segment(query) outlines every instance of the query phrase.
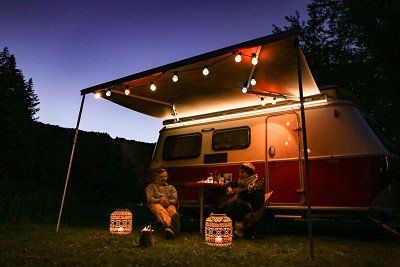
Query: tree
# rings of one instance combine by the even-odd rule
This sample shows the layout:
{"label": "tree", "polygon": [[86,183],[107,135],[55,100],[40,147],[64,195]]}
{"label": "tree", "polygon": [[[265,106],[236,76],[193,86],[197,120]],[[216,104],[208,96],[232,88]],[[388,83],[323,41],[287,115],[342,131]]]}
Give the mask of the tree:
{"label": "tree", "polygon": [[[399,68],[400,64],[400,35],[396,33],[400,25],[398,17],[400,9],[400,1],[370,0],[326,0],[322,1],[314,0],[307,6],[309,20],[301,21],[299,13],[284,18],[290,23],[283,29],[301,29],[302,34],[301,44],[305,55],[318,85],[336,84],[345,87],[363,101],[363,108],[368,111],[390,138],[395,147],[394,150],[400,151],[400,105],[400,101],[397,93],[400,82]],[[274,25],[274,32],[282,31],[280,27]]]}
{"label": "tree", "polygon": [[33,89],[33,83],[31,78],[27,83],[25,80],[21,70],[17,68],[14,55],[10,55],[8,48],[6,46],[0,54],[0,90],[1,94],[0,103],[0,114],[2,118],[8,121],[14,120],[21,121],[33,121],[37,119],[35,116],[38,111],[39,100]]}

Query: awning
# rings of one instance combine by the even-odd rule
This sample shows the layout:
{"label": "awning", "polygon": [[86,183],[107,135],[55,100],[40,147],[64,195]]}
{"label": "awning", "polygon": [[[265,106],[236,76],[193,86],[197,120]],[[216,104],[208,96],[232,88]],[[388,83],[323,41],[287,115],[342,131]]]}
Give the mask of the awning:
{"label": "awning", "polygon": [[[103,98],[125,107],[147,115],[162,119],[174,119],[172,104],[180,118],[260,105],[260,98],[250,93],[242,93],[243,84],[250,81],[251,76],[256,77],[256,85],[250,87],[251,91],[258,92],[258,96],[263,96],[267,102],[272,100],[273,94],[293,98],[299,98],[296,56],[296,51],[293,44],[298,33],[287,31],[256,39],[152,69],[101,84],[84,89],[80,92],[83,94],[100,92]],[[304,97],[321,94],[301,53],[301,62]],[[251,59],[252,54],[258,55],[258,64],[252,66]],[[238,52],[242,53],[242,61],[238,63],[234,60]],[[172,81],[172,77],[177,70],[179,78],[177,82]],[[201,72],[206,65],[210,73],[206,76]],[[154,91],[149,90],[151,82],[158,88]],[[111,89],[111,95],[107,97],[105,92]],[[129,95],[124,94],[126,89],[130,91]]]}

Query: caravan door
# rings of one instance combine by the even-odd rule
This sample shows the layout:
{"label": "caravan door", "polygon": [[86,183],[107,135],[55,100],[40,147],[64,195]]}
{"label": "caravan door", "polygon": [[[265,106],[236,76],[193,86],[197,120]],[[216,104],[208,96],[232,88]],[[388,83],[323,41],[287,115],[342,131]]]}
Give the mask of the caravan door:
{"label": "caravan door", "polygon": [[304,191],[301,173],[301,163],[299,159],[300,144],[299,117],[295,112],[292,113],[267,117],[266,122],[266,137],[266,162],[266,172],[268,179],[268,189],[274,191],[274,196],[271,204],[276,205],[301,205],[304,201]]}

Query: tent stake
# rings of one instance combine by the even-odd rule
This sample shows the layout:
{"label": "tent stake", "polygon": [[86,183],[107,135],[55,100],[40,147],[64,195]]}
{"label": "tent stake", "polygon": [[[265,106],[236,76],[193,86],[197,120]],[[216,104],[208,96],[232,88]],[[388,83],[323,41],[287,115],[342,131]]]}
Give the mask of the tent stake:
{"label": "tent stake", "polygon": [[301,64],[299,38],[297,37],[295,41],[296,56],[298,73],[298,81],[300,100],[300,107],[301,115],[302,131],[303,151],[304,155],[305,175],[305,189],[307,205],[307,216],[309,236],[310,254],[310,259],[314,261],[314,245],[312,228],[311,217],[310,189],[310,170],[309,165],[308,150],[306,128],[306,122],[304,106],[304,101],[302,81]]}
{"label": "tent stake", "polygon": [[79,130],[79,126],[85,98],[85,94],[84,96],[83,94],[81,102],[80,109],[75,130],[74,141],[73,139],[73,144],[70,157],[68,169],[65,183],[63,195],[61,202],[61,204],[58,218],[56,230],[58,232],[59,230],[61,219],[63,208],[65,198],[71,169],[73,160],[77,138]]}

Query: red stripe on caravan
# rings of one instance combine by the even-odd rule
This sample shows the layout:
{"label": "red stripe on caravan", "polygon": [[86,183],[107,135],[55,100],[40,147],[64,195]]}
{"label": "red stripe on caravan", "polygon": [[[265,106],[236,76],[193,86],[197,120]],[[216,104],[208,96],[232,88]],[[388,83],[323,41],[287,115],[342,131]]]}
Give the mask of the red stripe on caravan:
{"label": "red stripe on caravan", "polygon": [[[181,202],[185,202],[196,201],[198,198],[198,193],[197,189],[188,188],[179,183],[186,182],[192,182],[207,178],[210,173],[217,174],[232,174],[232,180],[236,182],[239,178],[239,168],[241,164],[233,164],[235,165],[212,166],[213,165],[203,166],[191,166],[179,167],[167,168],[169,175],[169,183],[174,184],[178,192],[178,196]],[[259,179],[264,179],[265,167],[265,162],[260,162],[258,163],[253,163],[256,169]],[[211,192],[205,192],[205,202],[210,204],[215,203],[217,196],[211,194]]]}

